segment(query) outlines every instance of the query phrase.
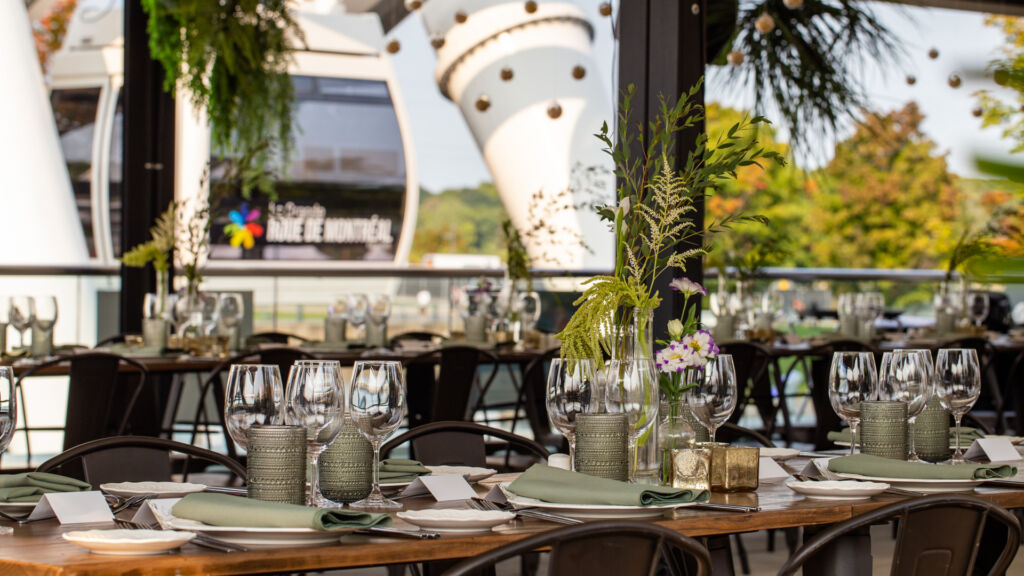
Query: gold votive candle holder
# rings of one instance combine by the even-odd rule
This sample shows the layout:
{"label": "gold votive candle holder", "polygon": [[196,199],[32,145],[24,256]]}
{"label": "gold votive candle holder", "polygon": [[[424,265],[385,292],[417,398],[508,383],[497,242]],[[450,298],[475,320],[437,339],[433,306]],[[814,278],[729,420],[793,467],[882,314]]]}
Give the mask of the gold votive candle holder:
{"label": "gold votive candle holder", "polygon": [[673,488],[693,490],[710,490],[711,450],[704,448],[682,448],[670,450],[672,465],[671,485]]}
{"label": "gold votive candle holder", "polygon": [[710,479],[711,492],[731,492],[752,491],[758,489],[759,475],[759,447],[731,446],[727,444],[708,443],[711,454]]}

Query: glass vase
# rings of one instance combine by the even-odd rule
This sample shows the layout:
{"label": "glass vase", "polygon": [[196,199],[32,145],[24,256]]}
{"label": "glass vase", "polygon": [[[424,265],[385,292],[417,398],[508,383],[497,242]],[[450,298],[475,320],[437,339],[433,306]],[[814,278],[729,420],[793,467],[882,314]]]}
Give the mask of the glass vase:
{"label": "glass vase", "polygon": [[658,449],[661,455],[661,470],[660,477],[662,485],[672,485],[672,450],[694,447],[696,440],[695,432],[693,428],[684,416],[689,410],[682,399],[681,400],[663,401],[660,408],[660,421],[658,427]]}
{"label": "glass vase", "polygon": [[[654,354],[653,325],[653,309],[630,307],[620,307],[614,312],[610,345],[611,357],[621,369],[637,359],[647,359],[653,362]],[[658,443],[658,426],[651,426],[648,431],[637,440],[635,458],[636,467],[635,476],[637,481],[645,483],[658,483],[661,475],[661,454]],[[610,375],[609,382],[617,380],[622,375]]]}

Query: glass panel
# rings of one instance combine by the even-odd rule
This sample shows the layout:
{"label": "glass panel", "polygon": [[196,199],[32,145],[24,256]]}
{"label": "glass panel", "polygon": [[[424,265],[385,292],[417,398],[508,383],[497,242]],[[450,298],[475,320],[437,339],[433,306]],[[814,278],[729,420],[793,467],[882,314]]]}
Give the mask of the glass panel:
{"label": "glass panel", "polygon": [[97,253],[92,222],[91,205],[92,149],[97,110],[101,89],[97,88],[63,89],[52,90],[51,102],[63,152],[71,180],[72,190],[83,228],[90,257],[96,257]]}

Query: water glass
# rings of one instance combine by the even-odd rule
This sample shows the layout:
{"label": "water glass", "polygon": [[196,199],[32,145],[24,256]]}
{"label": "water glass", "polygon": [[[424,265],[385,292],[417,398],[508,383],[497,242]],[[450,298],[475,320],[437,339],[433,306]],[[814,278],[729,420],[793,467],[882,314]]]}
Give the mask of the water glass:
{"label": "water glass", "polygon": [[695,419],[708,430],[710,442],[714,442],[717,428],[733,414],[738,401],[738,388],[733,357],[728,354],[722,354],[708,362],[703,371],[703,376],[697,378],[697,385],[687,391],[687,403]]}
{"label": "water glass", "polygon": [[16,382],[12,366],[0,366],[0,454],[4,453],[13,438],[17,421]]}
{"label": "water glass", "polygon": [[532,291],[520,293],[519,307],[522,330],[533,330],[541,314],[541,303],[539,293]]}
{"label": "water glass", "polygon": [[228,292],[219,294],[218,307],[218,315],[220,320],[225,327],[229,329],[235,329],[240,323],[244,314],[244,302],[241,294],[236,292]]}
{"label": "water glass", "polygon": [[404,371],[400,361],[357,361],[353,369],[350,404],[352,421],[371,444],[374,454],[372,466],[372,490],[366,498],[350,504],[352,508],[366,510],[385,510],[402,508],[402,504],[384,497],[381,491],[379,482],[380,448],[383,442],[388,439],[401,424],[406,413]]}
{"label": "water glass", "polygon": [[35,319],[34,317],[35,305],[34,298],[30,296],[11,296],[8,302],[9,318],[10,324],[19,334],[19,345],[23,350],[25,347],[25,333],[33,323]]}
{"label": "water glass", "polygon": [[319,488],[319,456],[338,434],[343,424],[346,400],[344,391],[345,387],[339,362],[320,360],[298,360],[291,368],[285,393],[284,418],[286,424],[305,427],[307,435],[307,455],[311,477],[309,493],[306,500],[307,506],[325,507],[329,508],[337,505],[323,497]]}
{"label": "water glass", "polygon": [[625,414],[627,418],[629,465],[629,482],[636,482],[638,458],[637,451],[639,439],[645,437],[658,418],[660,399],[657,370],[654,361],[648,358],[635,358],[631,360],[611,360],[606,370],[605,404],[608,412]]}
{"label": "water glass", "polygon": [[972,349],[940,349],[937,355],[935,365],[935,391],[942,406],[953,415],[955,422],[955,454],[949,462],[953,464],[965,463],[960,444],[960,429],[963,415],[969,411],[980,395],[981,381],[980,365],[976,351]]}
{"label": "water glass", "polygon": [[851,431],[851,456],[856,452],[857,428],[860,421],[860,402],[872,399],[877,396],[877,373],[873,354],[869,352],[834,352],[829,379],[829,399],[834,410],[841,419],[849,423]]}
{"label": "water glass", "polygon": [[878,400],[904,402],[907,406],[907,420],[910,439],[908,461],[920,461],[915,448],[913,428],[917,417],[922,413],[932,396],[933,388],[930,350],[921,350],[898,349],[884,355],[879,377]]}
{"label": "water glass", "polygon": [[367,296],[361,293],[355,293],[347,295],[346,317],[348,322],[353,326],[357,333],[364,325],[367,319],[369,304]]}
{"label": "water glass", "polygon": [[387,346],[387,332],[386,325],[391,313],[392,305],[390,298],[387,294],[375,294],[368,297],[367,320],[367,345],[382,348]]}
{"label": "water glass", "polygon": [[173,309],[173,304],[172,295],[165,295],[162,299],[158,293],[148,293],[144,296],[143,309],[143,318],[147,320],[154,320],[156,319],[168,321],[172,321]]}
{"label": "water glass", "polygon": [[592,360],[584,358],[556,358],[551,361],[548,374],[545,394],[547,411],[549,420],[568,440],[570,452],[570,462],[574,462],[576,441],[575,437],[576,419],[578,415],[590,412],[593,403],[598,400],[596,371]]}
{"label": "water glass", "polygon": [[231,438],[241,449],[247,449],[247,434],[250,426],[277,425],[282,424],[281,409],[283,389],[280,371],[278,365],[244,364],[235,364],[230,367],[225,393],[224,412],[224,423]]}
{"label": "water glass", "polygon": [[976,327],[980,328],[984,320],[988,317],[990,310],[990,302],[989,295],[984,292],[971,292],[968,297],[967,304],[968,313]]}

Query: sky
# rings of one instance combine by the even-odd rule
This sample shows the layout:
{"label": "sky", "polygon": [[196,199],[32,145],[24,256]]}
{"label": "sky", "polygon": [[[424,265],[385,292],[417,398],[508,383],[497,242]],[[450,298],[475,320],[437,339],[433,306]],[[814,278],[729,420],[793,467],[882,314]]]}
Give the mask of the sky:
{"label": "sky", "polygon": [[[972,158],[978,152],[1006,154],[1010,147],[1000,136],[998,128],[980,129],[980,121],[970,113],[976,104],[971,94],[978,89],[996,87],[979,73],[997,55],[1003,37],[997,29],[983,26],[984,15],[972,12],[899,6],[878,2],[872,4],[876,13],[893,33],[904,42],[906,56],[901,67],[883,72],[876,69],[865,70],[864,75],[871,108],[881,111],[897,110],[910,100],[916,100],[925,116],[922,128],[938,145],[939,153],[947,153],[952,171],[965,176],[976,176]],[[388,34],[400,41],[402,49],[393,59],[415,142],[421,186],[431,192],[458,187],[473,187],[492,178],[458,108],[441,95],[434,81],[436,60],[419,15],[414,13]],[[595,29],[594,53],[602,80],[609,91],[612,84],[615,54],[611,20],[598,15],[599,0],[575,0],[588,15]],[[707,99],[736,107],[750,107],[754,94],[737,90],[724,83],[724,75],[711,71],[707,84]],[[958,89],[950,88],[946,80],[953,73],[959,74],[964,81]],[[797,163],[810,168],[828,158],[798,159]],[[927,56],[931,47],[939,49],[939,58],[932,60]],[[905,82],[907,74],[913,74],[918,81],[912,87]],[[835,142],[823,142],[819,148],[830,151]]]}

